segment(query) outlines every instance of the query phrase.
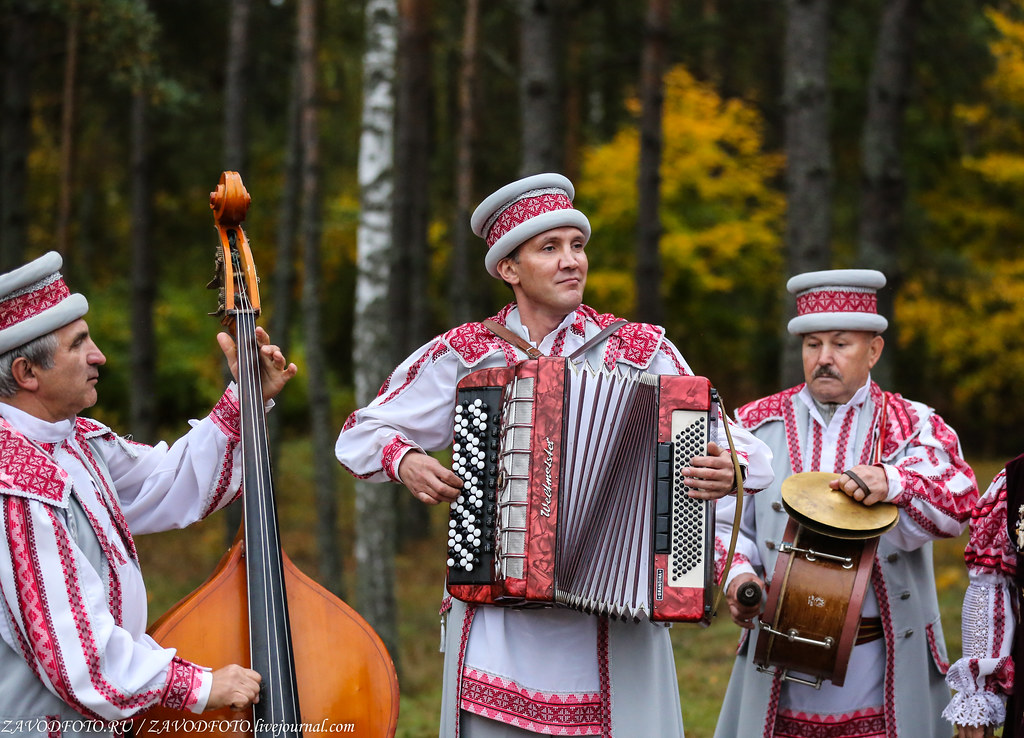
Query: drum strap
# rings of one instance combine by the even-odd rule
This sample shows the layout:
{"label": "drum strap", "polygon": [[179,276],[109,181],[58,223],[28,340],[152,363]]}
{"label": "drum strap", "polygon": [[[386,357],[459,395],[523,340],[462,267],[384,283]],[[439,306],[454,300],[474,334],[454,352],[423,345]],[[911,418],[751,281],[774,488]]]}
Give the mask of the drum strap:
{"label": "drum strap", "polygon": [[860,623],[855,641],[855,645],[861,645],[882,638],[883,634],[883,629],[882,622],[880,617],[862,617]]}
{"label": "drum strap", "polygon": [[719,583],[712,611],[713,615],[717,613],[718,608],[725,593],[725,585],[734,555],[742,518],[743,494],[744,494],[742,469],[739,463],[729,426],[728,415],[724,404],[720,395],[719,397],[720,409],[722,414],[723,422],[733,464],[736,486],[736,502],[731,539]]}

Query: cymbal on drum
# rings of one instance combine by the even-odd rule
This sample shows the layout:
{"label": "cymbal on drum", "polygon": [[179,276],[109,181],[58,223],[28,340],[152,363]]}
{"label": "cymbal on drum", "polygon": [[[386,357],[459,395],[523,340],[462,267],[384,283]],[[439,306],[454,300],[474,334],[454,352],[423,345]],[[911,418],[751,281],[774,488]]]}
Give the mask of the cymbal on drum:
{"label": "cymbal on drum", "polygon": [[838,478],[839,474],[827,472],[804,472],[791,475],[782,482],[781,491],[783,504],[791,516],[811,530],[837,538],[858,539],[878,536],[897,525],[899,517],[899,509],[891,503],[879,503],[869,506],[855,500],[844,493],[830,488],[828,483]]}

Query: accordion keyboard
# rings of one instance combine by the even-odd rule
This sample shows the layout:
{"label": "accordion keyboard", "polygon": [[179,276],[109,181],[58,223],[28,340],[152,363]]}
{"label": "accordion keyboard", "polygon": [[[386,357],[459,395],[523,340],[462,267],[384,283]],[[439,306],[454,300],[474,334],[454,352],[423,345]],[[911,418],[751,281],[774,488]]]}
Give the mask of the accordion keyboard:
{"label": "accordion keyboard", "polygon": [[501,403],[502,389],[497,386],[459,390],[455,414],[454,436],[452,450],[452,469],[463,481],[463,491],[451,506],[449,518],[448,553],[449,581],[453,583],[468,583],[489,582],[494,564],[494,546],[496,511],[497,469],[499,425],[498,409]]}
{"label": "accordion keyboard", "polygon": [[683,482],[679,469],[689,465],[694,456],[705,455],[709,438],[708,414],[677,410],[673,415],[673,477],[671,507],[671,532],[669,558],[669,584],[673,586],[703,586],[705,575],[703,568],[708,564],[705,548],[710,534],[707,528],[709,502],[689,497],[688,488]]}

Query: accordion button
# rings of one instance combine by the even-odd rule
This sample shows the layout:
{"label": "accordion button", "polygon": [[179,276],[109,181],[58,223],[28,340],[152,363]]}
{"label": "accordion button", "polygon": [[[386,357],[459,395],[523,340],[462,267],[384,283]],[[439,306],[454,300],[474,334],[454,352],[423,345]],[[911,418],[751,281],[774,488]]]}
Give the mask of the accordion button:
{"label": "accordion button", "polygon": [[661,552],[667,551],[669,547],[669,538],[668,534],[662,533],[655,534],[655,547],[656,551]]}

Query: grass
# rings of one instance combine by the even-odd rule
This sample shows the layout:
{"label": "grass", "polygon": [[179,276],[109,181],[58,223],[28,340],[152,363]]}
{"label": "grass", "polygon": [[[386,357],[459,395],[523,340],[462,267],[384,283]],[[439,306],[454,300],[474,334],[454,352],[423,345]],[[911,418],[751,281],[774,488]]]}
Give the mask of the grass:
{"label": "grass", "polygon": [[[444,571],[440,533],[446,526],[447,509],[439,506],[431,510],[431,529],[436,535],[404,545],[396,563],[401,704],[397,738],[427,738],[437,735],[442,657],[439,651],[439,616]],[[688,738],[711,738],[727,682],[740,629],[731,623],[724,605],[721,613],[707,629],[676,625],[672,630],[684,721]],[[200,584],[209,575],[226,548],[226,528],[222,512],[186,530],[139,537],[137,543],[149,592],[151,621]],[[295,441],[282,444],[278,478],[288,480],[286,495],[280,481],[277,486],[280,527],[284,549],[299,568],[317,579],[313,524],[315,519],[308,443]],[[960,607],[967,580],[962,557],[967,534],[957,539],[940,541],[934,547],[935,570],[945,635],[951,661],[960,656]],[[339,480],[343,502],[339,516],[339,528],[344,551],[352,551],[352,503],[350,479]],[[983,490],[1004,462],[975,462],[974,467]],[[355,574],[350,560],[346,573],[349,591]]]}

